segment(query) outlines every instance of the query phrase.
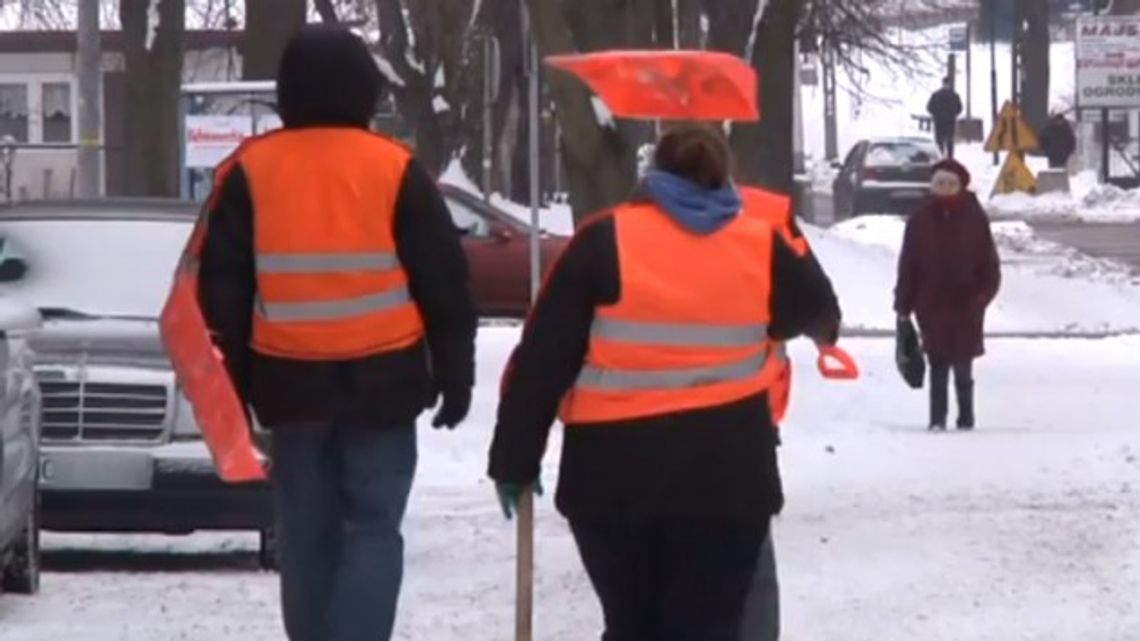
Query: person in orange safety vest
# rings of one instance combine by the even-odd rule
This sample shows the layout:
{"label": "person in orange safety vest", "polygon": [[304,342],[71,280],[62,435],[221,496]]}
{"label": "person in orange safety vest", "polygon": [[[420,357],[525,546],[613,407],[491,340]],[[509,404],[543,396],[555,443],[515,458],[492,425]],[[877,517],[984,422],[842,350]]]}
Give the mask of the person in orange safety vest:
{"label": "person in orange safety vest", "polygon": [[402,146],[368,129],[385,84],[364,41],[343,28],[309,26],[286,45],[277,77],[278,107],[284,128],[247,141],[215,171],[214,189],[204,209],[206,234],[201,249],[198,296],[203,315],[224,357],[235,389],[270,433],[284,628],[291,641],[390,639],[403,572],[403,544],[400,529],[416,469],[416,418],[442,398],[434,426],[455,428],[468,414],[474,382],[474,346],[477,321],[470,294],[466,259],[448,209],[429,172]]}
{"label": "person in orange safety vest", "polygon": [[736,639],[758,556],[772,517],[783,503],[769,395],[782,366],[774,346],[803,334],[828,345],[836,340],[841,312],[829,281],[814,261],[804,260],[768,222],[743,214],[741,197],[731,180],[731,156],[722,132],[706,125],[683,124],[666,131],[656,147],[653,165],[634,198],[583,225],[546,280],[505,373],[488,470],[509,516],[523,493],[536,486],[549,430],[557,415],[566,426],[556,503],[568,520],[584,564],[603,606],[607,639],[627,641],[659,638],[661,629],[690,639]]}

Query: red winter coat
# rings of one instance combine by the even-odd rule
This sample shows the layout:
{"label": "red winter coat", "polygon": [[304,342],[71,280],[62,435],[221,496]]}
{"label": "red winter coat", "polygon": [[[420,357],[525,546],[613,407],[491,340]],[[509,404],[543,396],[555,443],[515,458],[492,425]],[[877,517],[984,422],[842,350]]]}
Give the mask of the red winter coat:
{"label": "red winter coat", "polygon": [[895,292],[895,311],[902,315],[916,314],[922,335],[924,350],[933,361],[956,362],[984,355],[984,320],[986,308],[997,294],[1001,282],[1000,263],[987,216],[973,192],[965,192],[950,201],[930,197],[908,221],[898,267],[898,279]]}

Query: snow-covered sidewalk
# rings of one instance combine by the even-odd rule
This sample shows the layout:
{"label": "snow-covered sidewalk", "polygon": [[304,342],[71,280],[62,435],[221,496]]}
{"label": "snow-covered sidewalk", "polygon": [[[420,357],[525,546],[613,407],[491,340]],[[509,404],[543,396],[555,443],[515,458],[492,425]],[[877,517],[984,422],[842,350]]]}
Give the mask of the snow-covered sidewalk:
{"label": "snow-covered sidewalk", "polygon": [[[891,341],[864,339],[845,343],[865,370],[858,383],[824,383],[813,370],[810,346],[792,346],[799,373],[781,455],[789,506],[776,525],[787,638],[856,641],[1005,641],[1009,639],[1134,641],[1140,626],[1140,521],[1140,442],[1134,408],[1140,336],[1099,340],[996,340],[978,369],[980,429],[974,434],[926,434],[924,394],[907,390],[894,370]],[[44,591],[36,600],[0,597],[0,637],[6,641],[55,641],[80,637],[92,641],[280,641],[275,577],[253,571],[255,540],[247,535],[206,535],[183,539],[50,535]],[[421,468],[408,522],[409,568],[397,638],[440,641],[503,641],[512,635],[513,525],[503,521],[484,473],[499,372],[518,335],[514,328],[494,328],[481,332],[478,389],[471,421],[455,433],[422,431]],[[539,502],[538,537],[537,639],[549,641],[581,641],[597,637],[600,616],[568,533],[546,497]],[[558,438],[554,439],[546,466],[547,486],[555,487]]]}

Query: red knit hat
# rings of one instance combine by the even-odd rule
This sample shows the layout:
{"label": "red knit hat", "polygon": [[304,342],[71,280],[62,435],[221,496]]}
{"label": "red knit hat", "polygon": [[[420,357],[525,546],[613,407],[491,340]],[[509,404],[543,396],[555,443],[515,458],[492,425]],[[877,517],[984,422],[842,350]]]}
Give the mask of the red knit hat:
{"label": "red knit hat", "polygon": [[963,189],[967,188],[971,180],[971,175],[965,166],[953,159],[947,158],[935,164],[932,168],[932,175],[939,171],[948,171],[956,174],[959,178]]}

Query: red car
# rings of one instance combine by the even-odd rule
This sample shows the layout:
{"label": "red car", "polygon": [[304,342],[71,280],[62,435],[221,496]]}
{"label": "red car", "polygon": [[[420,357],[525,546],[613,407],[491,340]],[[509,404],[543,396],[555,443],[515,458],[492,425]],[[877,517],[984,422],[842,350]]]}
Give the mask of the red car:
{"label": "red car", "polygon": [[[508,213],[489,204],[476,195],[451,185],[441,184],[440,189],[452,214],[453,220],[463,235],[462,241],[470,266],[474,298],[481,316],[523,318],[529,309],[531,285],[530,266],[530,226]],[[543,231],[540,237],[540,259],[543,276],[547,273],[570,240],[568,237]]]}

